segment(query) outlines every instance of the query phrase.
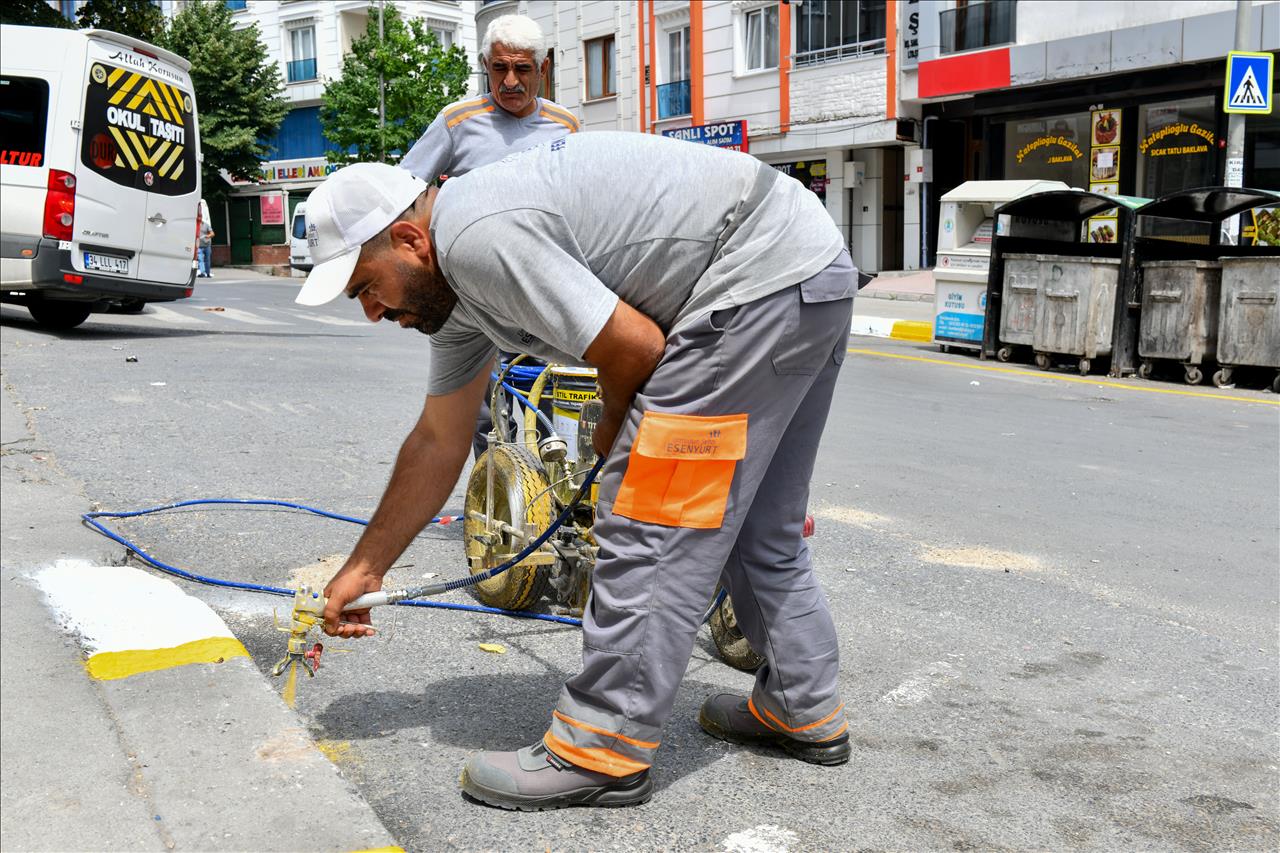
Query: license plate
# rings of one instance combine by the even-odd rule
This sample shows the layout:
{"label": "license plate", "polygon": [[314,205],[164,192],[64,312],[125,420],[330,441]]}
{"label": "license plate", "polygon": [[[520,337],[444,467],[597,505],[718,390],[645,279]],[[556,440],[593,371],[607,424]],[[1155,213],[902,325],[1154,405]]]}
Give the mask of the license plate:
{"label": "license plate", "polygon": [[84,266],[86,270],[103,271],[114,273],[127,274],[129,270],[129,259],[118,257],[84,252]]}

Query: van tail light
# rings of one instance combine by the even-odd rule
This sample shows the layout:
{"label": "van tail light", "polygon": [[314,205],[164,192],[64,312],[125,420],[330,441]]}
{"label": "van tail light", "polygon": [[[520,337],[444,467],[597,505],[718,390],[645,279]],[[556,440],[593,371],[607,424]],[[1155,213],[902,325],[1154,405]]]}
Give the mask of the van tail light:
{"label": "van tail light", "polygon": [[195,233],[195,238],[193,242],[193,261],[198,257],[200,238],[202,231],[202,207],[198,202],[197,207],[197,211]]}
{"label": "van tail light", "polygon": [[48,238],[66,241],[72,240],[75,205],[75,192],[76,180],[74,174],[56,169],[49,169],[43,220],[43,235]]}

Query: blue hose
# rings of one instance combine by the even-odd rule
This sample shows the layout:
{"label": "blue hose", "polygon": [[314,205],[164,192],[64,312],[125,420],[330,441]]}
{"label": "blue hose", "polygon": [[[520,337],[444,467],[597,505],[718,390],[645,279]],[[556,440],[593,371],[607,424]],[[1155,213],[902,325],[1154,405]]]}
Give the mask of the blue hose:
{"label": "blue hose", "polygon": [[[200,499],[184,501],[129,512],[93,512],[82,514],[82,520],[89,526],[135,553],[145,563],[163,572],[191,581],[218,587],[292,597],[296,590],[246,582],[222,580],[197,574],[166,563],[152,556],[139,546],[95,520],[99,518],[131,518],[189,506],[206,505],[255,505],[278,506],[305,511],[320,516],[367,526],[367,520],[330,512],[301,504],[275,500],[229,499]],[[396,605],[483,613],[552,622],[580,627],[581,620],[568,617],[522,611],[512,611],[478,605],[414,600],[397,601]],[[468,579],[461,579],[456,588],[468,585]],[[509,566],[519,562],[523,555],[503,565]],[[439,523],[442,517],[435,517],[430,523]],[[493,576],[486,572],[479,580]],[[556,524],[547,533],[554,532]]]}
{"label": "blue hose", "polygon": [[[219,587],[291,597],[296,593],[291,589],[244,582],[223,580],[197,574],[158,560],[136,544],[96,520],[100,518],[132,518],[192,506],[213,505],[276,506],[304,511],[327,518],[367,526],[368,521],[357,517],[344,515],[293,502],[265,499],[194,499],[126,512],[93,512],[82,514],[84,523],[136,554],[145,563],[163,572],[194,582]],[[604,460],[600,459],[588,475],[575,497],[561,514],[540,536],[505,563],[481,574],[440,584],[440,592],[457,590],[489,579],[517,564],[540,546],[562,525],[602,467]],[[479,605],[406,599],[393,603],[398,606],[419,607],[480,613],[530,619],[580,627],[583,623],[576,618],[522,611],[513,611]],[[700,621],[705,624],[728,595],[722,588]],[[435,524],[443,521],[445,517],[436,516],[428,523]]]}

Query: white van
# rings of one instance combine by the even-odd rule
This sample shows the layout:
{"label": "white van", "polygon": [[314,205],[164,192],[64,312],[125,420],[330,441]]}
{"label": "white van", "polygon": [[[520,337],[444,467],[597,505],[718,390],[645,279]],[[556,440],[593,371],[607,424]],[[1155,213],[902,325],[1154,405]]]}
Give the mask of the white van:
{"label": "white van", "polygon": [[39,324],[69,329],[114,303],[170,301],[190,296],[193,291],[201,183],[197,113],[187,60],[134,38],[103,30],[73,30],[2,25],[0,35],[0,300],[25,304]]}
{"label": "white van", "polygon": [[305,215],[306,203],[301,202],[296,206],[291,225],[290,240],[290,265],[292,269],[304,272],[309,272],[313,266],[307,239]]}

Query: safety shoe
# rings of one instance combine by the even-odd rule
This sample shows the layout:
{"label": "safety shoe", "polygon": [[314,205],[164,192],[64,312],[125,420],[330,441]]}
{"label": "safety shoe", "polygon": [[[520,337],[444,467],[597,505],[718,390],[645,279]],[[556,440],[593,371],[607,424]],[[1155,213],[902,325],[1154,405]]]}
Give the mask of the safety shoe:
{"label": "safety shoe", "polygon": [[844,733],[833,739],[821,742],[802,741],[778,732],[761,723],[749,709],[747,696],[725,693],[711,696],[703,704],[699,714],[699,724],[707,733],[721,740],[744,745],[770,745],[780,747],[793,756],[809,763],[824,765],[838,765],[849,761],[851,750],[848,734]]}
{"label": "safety shoe", "polygon": [[617,777],[588,770],[569,763],[547,750],[542,741],[514,752],[483,752],[472,756],[464,767],[460,782],[465,793],[486,804],[510,810],[538,811],[575,806],[618,807],[645,803],[652,797],[653,785],[648,769],[625,777]]}

